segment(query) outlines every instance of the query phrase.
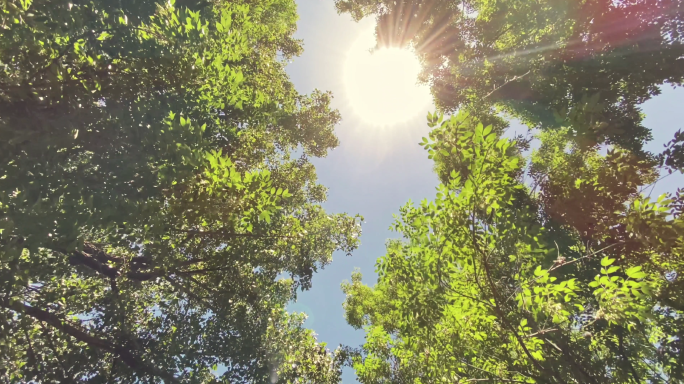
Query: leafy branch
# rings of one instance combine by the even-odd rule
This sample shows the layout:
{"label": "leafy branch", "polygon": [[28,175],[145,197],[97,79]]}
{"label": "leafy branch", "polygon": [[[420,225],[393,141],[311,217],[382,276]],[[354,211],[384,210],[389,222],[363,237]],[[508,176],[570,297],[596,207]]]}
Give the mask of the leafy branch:
{"label": "leafy branch", "polygon": [[127,365],[135,371],[145,374],[161,378],[170,383],[180,383],[176,377],[172,374],[147,364],[139,357],[126,348],[114,344],[104,339],[93,336],[61,319],[57,316],[45,310],[22,303],[16,300],[9,300],[4,298],[0,298],[0,306],[18,313],[25,314],[41,322],[43,322],[85,344],[91,347],[116,355]]}

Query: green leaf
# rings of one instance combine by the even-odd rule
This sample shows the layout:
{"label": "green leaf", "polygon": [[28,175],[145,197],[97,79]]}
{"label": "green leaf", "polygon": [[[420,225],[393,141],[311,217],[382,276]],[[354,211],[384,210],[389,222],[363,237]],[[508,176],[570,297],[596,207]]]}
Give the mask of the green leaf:
{"label": "green leaf", "polygon": [[610,265],[614,263],[615,259],[607,258],[609,257],[603,257],[601,261],[601,266],[605,267]]}
{"label": "green leaf", "polygon": [[636,266],[634,267],[628,268],[625,272],[628,277],[634,279],[641,279],[645,277],[646,277],[646,273],[642,272],[640,266]]}
{"label": "green leaf", "polygon": [[105,31],[104,30],[97,38],[97,40],[102,41],[103,41],[111,37],[112,35],[109,33]]}

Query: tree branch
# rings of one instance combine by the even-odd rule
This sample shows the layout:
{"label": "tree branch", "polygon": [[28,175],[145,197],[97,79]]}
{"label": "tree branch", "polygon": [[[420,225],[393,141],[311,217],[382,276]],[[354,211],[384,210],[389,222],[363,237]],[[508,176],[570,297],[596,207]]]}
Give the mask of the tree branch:
{"label": "tree branch", "polygon": [[208,302],[191,291],[187,290],[179,283],[174,280],[168,276],[164,276],[165,279],[179,292],[183,293],[192,298],[196,300],[200,303],[206,306],[210,309],[216,313],[220,312],[209,303]]}
{"label": "tree branch", "polygon": [[175,229],[176,231],[185,233],[188,235],[188,239],[199,236],[212,236],[221,235],[226,237],[235,238],[241,237],[258,238],[295,238],[291,236],[284,236],[274,235],[270,236],[251,233],[240,233],[228,232],[223,228],[216,230],[203,231],[197,230],[191,230]]}
{"label": "tree branch", "polygon": [[74,379],[70,377],[67,377],[67,370],[64,364],[62,357],[57,348],[56,348],[48,331],[44,326],[42,321],[37,322],[41,328],[46,340],[49,347],[54,354],[62,371],[62,383],[73,383]]}
{"label": "tree branch", "polygon": [[119,273],[118,269],[105,264],[99,261],[94,257],[89,256],[81,252],[74,250],[69,257],[69,262],[73,265],[83,265],[88,267],[108,277],[113,279],[118,277]]}
{"label": "tree branch", "polygon": [[546,371],[531,354],[528,349],[521,337],[512,325],[508,321],[505,315],[501,310],[499,306],[500,300],[498,296],[498,292],[495,287],[490,274],[488,264],[486,261],[482,264],[484,269],[486,278],[489,286],[492,291],[492,295],[494,299],[495,303],[494,309],[502,323],[511,331],[521,347],[534,366],[541,372],[545,372]]}
{"label": "tree branch", "polygon": [[[98,248],[94,244],[88,243],[84,243],[84,251],[91,255],[99,261],[105,263],[110,261],[112,262],[121,263],[125,261],[125,259],[121,257],[113,256],[105,252]],[[131,263],[148,264],[152,264],[152,259],[146,256],[135,256],[127,260]]]}
{"label": "tree branch", "polygon": [[624,347],[623,333],[622,328],[618,328],[618,346],[621,355],[626,364],[629,368],[635,382],[636,384],[641,383],[639,376],[634,367]]}
{"label": "tree branch", "polygon": [[548,273],[549,272],[553,271],[563,266],[565,266],[569,265],[598,254],[614,246],[623,244],[625,242],[618,242],[609,245],[603,248],[573,260],[568,262],[559,263],[552,265],[552,267],[548,269]]}
{"label": "tree branch", "polygon": [[526,336],[524,337],[528,338],[535,337],[541,335],[552,332],[558,331],[558,329],[544,329]]}
{"label": "tree branch", "polygon": [[84,343],[90,346],[118,356],[127,365],[132,369],[143,374],[159,377],[170,383],[179,383],[176,377],[172,374],[155,367],[150,366],[132,353],[126,348],[114,345],[108,341],[91,335],[67,323],[54,314],[36,307],[27,305],[18,301],[12,301],[4,298],[0,298],[0,306],[18,313],[22,313],[42,322],[44,322],[79,341]]}
{"label": "tree branch", "polygon": [[[69,257],[69,262],[73,265],[83,265],[111,279],[115,279],[120,276],[119,268],[110,266],[101,262],[94,257],[78,251],[73,251]],[[161,276],[164,271],[159,269],[148,272],[128,271],[124,275],[132,280],[141,281],[147,281]],[[66,253],[65,251],[61,251],[59,252]],[[145,260],[149,260],[147,257]]]}
{"label": "tree branch", "polygon": [[524,77],[529,74],[532,70],[528,70],[527,72],[521,75],[517,75],[515,76],[511,79],[506,81],[505,83],[498,87],[493,90],[483,97],[482,99],[486,99],[494,93],[502,88],[512,82],[520,79]]}

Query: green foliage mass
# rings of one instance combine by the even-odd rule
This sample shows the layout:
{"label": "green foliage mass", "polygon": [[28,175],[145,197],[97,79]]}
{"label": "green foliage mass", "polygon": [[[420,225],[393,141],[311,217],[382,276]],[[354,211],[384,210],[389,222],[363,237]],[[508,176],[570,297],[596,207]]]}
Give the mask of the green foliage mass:
{"label": "green foliage mass", "polygon": [[405,238],[388,242],[386,255],[377,260],[378,283],[372,288],[362,284],[360,272],[343,285],[347,323],[366,332],[366,343],[350,357],[361,383],[515,382],[528,383],[667,383],[684,381],[684,367],[681,357],[684,323],[684,285],[681,278],[684,268],[684,221],[680,196],[651,201],[643,189],[657,180],[659,169],[654,162],[641,160],[628,151],[613,149],[602,155],[598,146],[579,146],[570,127],[540,134],[541,147],[526,157],[517,142],[499,137],[491,126],[484,126],[465,112],[444,121],[437,115],[427,116],[433,131],[423,142],[431,158],[441,163],[446,176],[434,200],[405,205],[392,228]]}
{"label": "green foliage mass", "polygon": [[339,144],[332,130],[340,115],[329,107],[331,94],[316,91],[309,95],[298,95],[283,69],[286,60],[302,51],[300,42],[292,37],[298,14],[293,0],[196,1],[10,0],[0,3],[0,364],[0,382],[152,383],[157,382],[338,382],[341,357],[326,350],[302,324],[303,318],[283,310],[299,289],[310,288],[312,274],[330,262],[333,251],[351,252],[358,245],[359,219],[321,209],[327,190],[318,183],[309,156],[320,157]]}
{"label": "green foliage mass", "polygon": [[425,0],[335,0],[338,11],[349,13],[356,19],[374,15],[377,19],[378,44],[410,44],[415,48],[424,65],[423,80],[430,84],[438,108],[446,113],[465,109],[485,123],[499,128],[507,123],[497,115],[504,111],[532,127],[560,128],[563,120],[555,119],[554,112],[564,115],[585,97],[600,95],[599,121],[604,124],[593,132],[597,138],[636,151],[641,150],[643,142],[651,137],[649,130],[643,126],[639,104],[660,93],[660,84],[681,85],[684,78],[684,3],[680,0],[545,0],[539,1],[517,0],[470,0],[460,1]]}
{"label": "green foliage mass", "polygon": [[[343,285],[347,322],[366,331],[366,343],[349,356],[361,383],[516,382],[523,383],[659,383],[684,382],[682,357],[684,247],[681,190],[652,202],[648,192],[659,178],[682,169],[684,135],[678,132],[661,154],[644,154],[643,144],[651,138],[638,105],[660,93],[660,85],[681,86],[684,76],[683,11],[681,0],[496,1],[334,0],[338,10],[357,19],[375,16],[378,45],[410,45],[424,64],[421,79],[430,85],[438,109],[444,113],[460,112],[445,121],[438,115],[427,116],[433,131],[423,141],[442,183],[434,200],[405,205],[392,228],[405,238],[388,242],[386,255],[377,261],[378,282],[373,288],[363,284],[359,272]],[[531,138],[501,139],[509,116],[540,132]],[[541,146],[528,156],[531,140],[537,140]]]}
{"label": "green foliage mass", "polygon": [[[329,263],[334,251],[352,252],[358,245],[359,217],[324,212],[325,188],[318,184],[310,157],[321,157],[338,144],[333,129],[339,118],[326,93],[298,94],[284,72],[285,61],[301,52],[301,43],[293,37],[297,16],[293,0],[68,1],[64,0],[6,0],[0,6],[0,378],[5,382],[172,383],[242,382],[267,383],[339,383],[343,361],[351,362],[362,383],[511,382],[540,383],[659,383],[684,381],[682,354],[684,335],[684,222],[682,193],[651,200],[646,191],[665,173],[682,169],[684,135],[678,133],[661,155],[645,156],[639,152],[648,135],[638,105],[659,92],[658,85],[682,83],[682,3],[678,0],[608,1],[431,1],[338,0],[338,9],[358,17],[377,15],[381,43],[413,44],[421,57],[439,107],[444,111],[464,110],[450,118],[429,114],[430,137],[423,140],[442,182],[435,200],[404,206],[393,227],[405,238],[388,242],[386,255],[377,261],[378,285],[366,287],[357,272],[344,284],[346,321],[367,333],[363,347],[329,352],[285,305],[311,284],[312,274]],[[529,142],[500,138],[505,122],[498,113],[505,112],[540,130],[540,147],[528,156]]]}

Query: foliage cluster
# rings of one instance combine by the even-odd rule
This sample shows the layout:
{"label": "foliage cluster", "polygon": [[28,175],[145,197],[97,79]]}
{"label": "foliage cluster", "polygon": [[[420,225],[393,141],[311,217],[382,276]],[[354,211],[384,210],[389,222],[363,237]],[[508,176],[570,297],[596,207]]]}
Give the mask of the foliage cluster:
{"label": "foliage cluster", "polygon": [[293,0],[197,1],[9,0],[0,4],[0,165],[0,381],[9,382],[295,382],[337,382],[340,359],[316,342],[312,332],[302,328],[303,317],[284,311],[298,289],[309,289],[313,272],[329,263],[335,250],[349,253],[358,245],[359,219],[322,210],[326,189],[318,184],[309,156],[320,157],[339,144],[332,130],[340,115],[329,107],[330,93],[297,94],[284,71],[285,60],[301,52],[301,42],[291,37],[296,27],[296,8]]}
{"label": "foliage cluster", "polygon": [[[338,383],[344,362],[352,365],[362,383],[510,382],[529,383],[684,383],[684,220],[683,191],[651,199],[648,191],[660,180],[684,166],[684,135],[679,131],[660,154],[646,154],[641,147],[651,134],[643,125],[639,105],[659,92],[661,84],[681,85],[684,78],[682,0],[492,1],[336,0],[337,9],[357,17],[377,16],[379,44],[412,44],[424,64],[423,80],[430,82],[440,113],[427,115],[432,132],[422,141],[441,181],[435,200],[404,205],[392,228],[405,238],[388,242],[386,255],[377,261],[378,282],[373,288],[363,284],[359,272],[343,285],[347,323],[367,332],[364,346],[328,351],[303,324],[304,317],[284,310],[300,289],[310,289],[313,273],[330,263],[333,252],[351,253],[358,245],[361,217],[327,213],[321,206],[327,195],[310,160],[339,145],[333,130],[340,118],[327,92],[297,93],[284,71],[286,61],[302,52],[301,42],[293,38],[297,16],[294,0],[119,0],[4,0],[0,8],[0,382],[173,383]],[[505,113],[536,129],[538,148],[530,152],[530,139],[504,137]]]}
{"label": "foliage cluster", "polygon": [[565,115],[586,97],[600,93],[599,126],[591,124],[582,125],[594,138],[638,152],[651,133],[643,124],[639,104],[658,94],[662,84],[681,85],[684,78],[683,54],[684,50],[684,7],[681,0],[545,0],[541,1],[511,0],[492,1],[488,0],[335,0],[338,11],[351,14],[355,19],[376,16],[378,44],[401,45],[409,44],[415,48],[424,65],[423,81],[430,83],[437,107],[445,113],[465,109],[488,125],[493,124],[496,130],[507,124],[497,113],[506,112],[531,127],[560,128],[565,119],[558,120],[553,112]]}
{"label": "foliage cluster", "polygon": [[628,151],[616,149],[600,154],[597,147],[579,147],[568,128],[540,134],[541,146],[530,155],[524,155],[514,141],[499,137],[491,126],[484,126],[465,112],[443,121],[440,115],[427,116],[433,131],[422,143],[435,161],[450,165],[451,171],[433,201],[405,205],[392,228],[405,238],[388,242],[386,255],[377,261],[378,283],[373,289],[363,284],[358,272],[342,287],[347,294],[346,315],[349,324],[366,330],[366,343],[351,359],[362,383],[505,382],[548,383],[662,383],[684,381],[681,358],[684,305],[682,298],[684,227],[679,199],[658,198],[655,202],[640,192],[659,176],[653,162],[640,160]]}

